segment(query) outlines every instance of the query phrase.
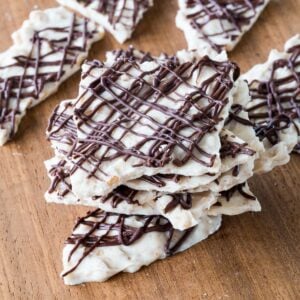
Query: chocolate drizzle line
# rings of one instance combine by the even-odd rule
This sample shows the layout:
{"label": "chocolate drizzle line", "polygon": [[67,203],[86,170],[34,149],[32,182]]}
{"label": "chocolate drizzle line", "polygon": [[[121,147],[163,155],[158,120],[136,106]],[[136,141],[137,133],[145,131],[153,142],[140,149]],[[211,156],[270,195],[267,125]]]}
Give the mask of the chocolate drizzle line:
{"label": "chocolate drizzle line", "polygon": [[[89,177],[97,177],[96,172],[101,171],[101,163],[123,157],[124,161],[134,157],[140,161],[133,166],[162,167],[170,162],[179,167],[185,165],[190,159],[209,168],[214,164],[215,155],[211,155],[200,148],[199,144],[205,135],[214,130],[220,120],[219,116],[223,108],[228,102],[227,95],[238,75],[239,71],[235,64],[228,62],[216,62],[206,57],[194,64],[190,63],[179,64],[172,59],[168,59],[153,70],[144,72],[133,58],[121,58],[116,60],[112,67],[106,68],[104,73],[93,81],[79,99],[85,98],[84,104],[74,110],[74,116],[77,120],[77,130],[82,132],[86,137],[79,140],[69,156],[76,164],[71,172],[74,173],[79,167],[88,172]],[[188,82],[195,72],[203,72],[207,68],[213,69],[215,73],[203,83],[201,87],[192,86]],[[132,80],[131,86],[127,89],[123,88],[117,81],[122,74],[130,76]],[[162,96],[177,104],[180,100],[183,104],[177,109],[170,108],[160,103]],[[139,140],[134,146],[127,148],[123,138],[130,134]],[[110,110],[104,120],[97,122],[94,117],[98,112],[105,108]],[[177,91],[181,84],[193,89],[192,93],[180,95]],[[149,115],[154,112],[164,116],[165,122],[159,122]],[[91,61],[89,71],[83,76],[88,76],[92,70],[99,67],[99,63]],[[87,162],[93,167],[93,171],[88,171],[82,165]],[[176,148],[182,152],[181,157],[174,157]],[[187,128],[192,132],[189,136],[181,134]],[[137,125],[153,133],[145,134],[143,129],[137,130]],[[109,100],[104,96],[109,93],[114,99]],[[115,132],[117,128],[122,131],[117,138]],[[139,72],[139,76],[133,76],[133,71]],[[152,78],[152,82],[146,81],[145,77]],[[191,115],[191,110],[197,111]]]}
{"label": "chocolate drizzle line", "polygon": [[[187,18],[190,20],[192,27],[201,33],[201,38],[207,42],[212,48],[219,52],[221,52],[227,45],[223,43],[217,44],[214,40],[219,37],[223,39],[225,38],[231,41],[237,40],[245,27],[251,24],[251,22],[257,15],[257,8],[265,4],[265,0],[186,0],[186,7],[189,9],[193,9],[193,13],[187,15]],[[219,32],[211,34],[206,30],[206,26],[212,22],[216,22],[217,21],[220,28]]]}
{"label": "chocolate drizzle line", "polygon": [[[73,115],[67,112],[68,108],[73,109],[73,102],[65,102],[67,103],[60,104],[56,107],[49,120],[48,125],[48,130],[52,132],[48,134],[48,140],[55,142],[59,142],[59,143],[69,147],[73,147],[76,143],[77,139],[77,129],[73,119]],[[59,152],[65,155],[68,153],[60,146]],[[62,105],[64,105],[63,111],[58,111]]]}
{"label": "chocolate drizzle line", "polygon": [[236,165],[233,169],[232,171],[232,175],[233,177],[237,177],[239,175],[240,171],[240,165]]}
{"label": "chocolate drizzle line", "polygon": [[247,199],[252,200],[256,200],[256,197],[251,194],[250,194],[244,190],[244,188],[246,185],[246,183],[242,183],[242,184],[237,185],[230,189],[229,190],[220,192],[221,196],[225,197],[228,202],[232,197],[235,192],[237,192],[241,194],[241,195]]}
{"label": "chocolate drizzle line", "polygon": [[220,154],[221,158],[229,157],[230,155],[233,159],[234,158],[238,155],[242,155],[240,154],[246,155],[253,156],[256,152],[250,148],[246,147],[249,145],[246,143],[244,143],[240,144],[229,140],[227,135],[223,135],[225,136],[221,136],[221,147]]}
{"label": "chocolate drizzle line", "polygon": [[52,166],[52,167],[49,171],[49,172],[53,179],[51,180],[51,184],[48,190],[48,193],[52,193],[56,191],[58,191],[58,187],[59,185],[63,185],[64,189],[62,192],[58,193],[59,196],[63,197],[67,195],[68,193],[72,192],[72,186],[69,180],[69,174],[65,168],[66,162],[65,160],[61,160],[57,165]]}
{"label": "chocolate drizzle line", "polygon": [[138,191],[132,189],[126,186],[120,186],[106,196],[98,198],[97,200],[99,200],[103,203],[108,202],[106,201],[111,201],[111,204],[113,208],[116,208],[121,202],[125,201],[129,204],[133,204],[140,205],[138,201],[134,199]]}
{"label": "chocolate drizzle line", "polygon": [[[62,275],[64,277],[75,271],[76,269],[89,254],[98,247],[105,247],[122,245],[129,246],[131,245],[148,233],[153,232],[157,232],[168,235],[167,236],[165,247],[166,254],[169,256],[175,253],[189,236],[194,228],[189,229],[181,232],[181,236],[179,238],[174,236],[174,229],[170,222],[165,218],[161,216],[152,216],[128,215],[105,212],[99,209],[87,213],[86,217],[79,218],[73,230],[74,231],[80,226],[86,226],[90,229],[85,233],[81,234],[73,232],[71,236],[66,240],[65,244],[69,244],[74,245],[69,255],[68,262],[79,247],[85,247],[84,251],[81,257],[73,267]],[[135,218],[144,224],[139,227],[135,227],[128,225],[126,221],[131,218]]]}
{"label": "chocolate drizzle line", "polygon": [[83,3],[85,7],[86,6],[93,5],[93,9],[100,13],[108,16],[108,21],[113,25],[114,29],[118,23],[122,25],[132,31],[134,30],[138,22],[138,18],[140,11],[144,12],[150,7],[149,0],[78,0],[79,3]]}
{"label": "chocolate drizzle line", "polygon": [[[261,81],[255,80],[249,83],[251,99],[252,101],[248,106],[249,118],[254,124],[254,128],[258,137],[262,140],[267,139],[271,145],[275,145],[280,142],[279,132],[294,125],[300,137],[300,133],[295,121],[296,120],[300,121],[300,45],[299,45],[287,50],[290,55],[288,59],[279,59],[273,62],[270,76],[267,81]],[[284,70],[285,75],[289,71],[289,75],[280,76],[280,70]],[[296,153],[300,149],[300,145],[299,142],[295,149]],[[256,104],[252,104],[253,100]]]}
{"label": "chocolate drizzle line", "polygon": [[185,210],[193,208],[192,207],[192,195],[189,193],[178,193],[176,194],[170,194],[169,196],[173,197],[172,198],[172,199],[167,205],[164,210],[165,213],[168,213],[175,209],[179,204],[183,210],[184,208]]}
{"label": "chocolate drizzle line", "polygon": [[[40,100],[40,94],[44,91],[46,84],[59,82],[61,78],[65,75],[65,67],[69,66],[72,68],[80,54],[86,52],[86,46],[87,40],[92,38],[97,32],[88,30],[88,22],[86,19],[76,18],[74,14],[70,24],[68,27],[53,27],[34,32],[31,41],[32,43],[31,50],[28,56],[21,55],[14,57],[15,63],[6,66],[0,67],[0,70],[8,70],[12,68],[18,67],[23,69],[22,74],[8,77],[0,77],[0,128],[6,128],[5,124],[9,124],[10,130],[10,138],[12,138],[16,131],[16,116],[21,115],[23,111],[20,111],[22,101],[30,99],[34,99],[32,106]],[[43,35],[46,31],[49,36],[59,33],[61,37],[58,39],[45,38]],[[54,61],[51,57],[57,53],[61,53],[61,58]],[[55,71],[50,71],[46,72],[41,69],[50,66],[52,70],[55,66]],[[45,54],[43,50],[47,46],[50,50]],[[78,45],[78,39],[82,39],[81,45]]]}

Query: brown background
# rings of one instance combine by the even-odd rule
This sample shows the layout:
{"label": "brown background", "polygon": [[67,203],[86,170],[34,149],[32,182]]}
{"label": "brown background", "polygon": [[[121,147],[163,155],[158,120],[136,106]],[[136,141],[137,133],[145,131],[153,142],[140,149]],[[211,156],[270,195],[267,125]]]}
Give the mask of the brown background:
{"label": "brown background", "polygon": [[[51,157],[52,152],[44,134],[49,115],[59,101],[76,96],[79,75],[72,78],[60,88],[59,92],[28,113],[15,140],[0,150],[0,299],[103,299],[296,299],[300,299],[300,247],[299,243],[300,221],[300,193],[299,178],[300,156],[294,155],[289,164],[263,176],[257,176],[251,180],[251,186],[261,201],[263,208],[263,213],[224,218],[223,227],[218,233],[186,252],[169,259],[155,263],[134,274],[121,274],[102,284],[89,284],[73,287],[65,286],[58,275],[61,270],[61,253],[64,240],[70,232],[76,216],[85,214],[88,208],[47,205],[42,197],[49,183],[42,161]],[[282,48],[285,41],[300,30],[300,0],[272,1],[251,32],[246,35],[230,57],[241,65],[243,72],[253,64],[265,61],[271,48]],[[155,0],[156,6],[146,16],[129,43],[140,48],[157,54],[161,51],[172,53],[186,46],[183,35],[175,26],[174,21],[177,5],[175,0]],[[56,5],[54,0],[0,0],[0,25],[1,39],[0,50],[5,50],[11,43],[10,34],[19,27],[35,4],[44,9]],[[104,40],[94,45],[89,58],[103,58],[106,50],[110,50],[119,46],[108,33]]]}

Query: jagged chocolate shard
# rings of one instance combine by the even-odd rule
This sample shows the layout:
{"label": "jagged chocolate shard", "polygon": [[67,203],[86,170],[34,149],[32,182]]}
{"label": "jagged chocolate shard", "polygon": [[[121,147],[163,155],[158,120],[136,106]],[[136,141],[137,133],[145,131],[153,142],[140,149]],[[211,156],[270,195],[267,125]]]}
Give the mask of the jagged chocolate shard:
{"label": "jagged chocolate shard", "polygon": [[77,17],[63,8],[58,6],[58,8],[48,9],[44,11],[33,11],[30,15],[29,19],[23,23],[22,27],[12,35],[13,39],[13,45],[6,51],[0,54],[0,145],[2,145],[14,136],[17,131],[20,122],[26,113],[27,109],[36,105],[56,91],[61,83],[69,77],[75,72],[79,70],[81,63],[87,56],[88,51],[92,43],[100,39],[103,35],[103,30],[99,27],[85,19]]}
{"label": "jagged chocolate shard", "polygon": [[178,0],[179,6],[179,10],[176,19],[177,27],[183,30],[188,44],[188,49],[201,49],[212,48],[214,51],[219,52],[223,50],[232,50],[242,37],[244,33],[248,31],[253,25],[269,1],[270,0],[184,0]]}
{"label": "jagged chocolate shard", "polygon": [[137,25],[142,20],[143,16],[153,4],[153,0],[57,0],[60,4],[72,9],[99,24],[102,26],[112,34],[118,42],[122,43],[130,38]]}
{"label": "jagged chocolate shard", "polygon": [[298,35],[291,39],[286,43],[284,52],[279,52],[273,49],[269,56],[268,61],[263,64],[257,65],[241,77],[249,83],[251,100],[246,107],[250,119],[255,129],[257,137],[263,142],[266,151],[260,155],[260,159],[256,163],[256,170],[259,172],[264,172],[272,170],[275,166],[284,164],[288,162],[290,158],[290,154],[293,150],[299,153],[300,129],[300,36]]}

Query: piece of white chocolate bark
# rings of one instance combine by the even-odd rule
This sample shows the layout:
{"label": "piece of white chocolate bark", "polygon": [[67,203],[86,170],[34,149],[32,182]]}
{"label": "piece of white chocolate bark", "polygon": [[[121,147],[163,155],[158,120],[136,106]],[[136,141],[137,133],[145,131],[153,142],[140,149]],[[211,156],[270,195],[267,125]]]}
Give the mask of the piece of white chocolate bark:
{"label": "piece of white chocolate bark", "polygon": [[128,272],[132,273],[137,271],[143,266],[148,265],[157,260],[166,258],[168,255],[183,251],[206,238],[220,227],[221,221],[221,217],[204,217],[199,224],[195,228],[182,232],[175,230],[167,220],[159,216],[130,216],[106,213],[100,210],[96,210],[78,221],[71,236],[67,240],[63,252],[63,264],[64,270],[62,274],[65,284],[72,285],[88,282],[95,281],[101,282],[120,272]]}
{"label": "piece of white chocolate bark", "polygon": [[26,113],[27,109],[36,105],[56,91],[61,83],[69,77],[75,72],[78,71],[83,60],[87,57],[88,51],[92,43],[102,38],[103,34],[103,30],[99,27],[85,19],[77,17],[72,13],[61,7],[39,11],[34,11],[30,14],[29,19],[24,22],[21,28],[12,35],[13,45],[7,50],[0,54],[0,145],[2,145],[14,136],[18,129],[19,123]]}
{"label": "piece of white chocolate bark", "polygon": [[176,18],[176,26],[184,32],[190,51],[191,49],[197,49],[201,51],[209,48],[218,53],[223,50],[229,51],[233,49],[243,36],[253,25],[269,2],[269,0],[265,0],[249,1],[245,0],[239,1],[224,1],[218,0],[214,1],[200,0],[178,0],[179,8]]}
{"label": "piece of white chocolate bark", "polygon": [[122,43],[130,38],[137,25],[142,20],[143,16],[152,5],[153,7],[153,0],[90,0],[86,1],[80,0],[56,0],[60,4],[74,10],[104,27],[107,30],[113,35],[118,42]]}
{"label": "piece of white chocolate bark", "polygon": [[[234,137],[232,133],[223,129],[221,133],[221,147],[220,151],[221,157],[221,168],[219,173],[191,177],[179,176],[172,174],[160,174],[153,176],[143,176],[138,179],[129,181],[125,183],[129,187],[139,190],[154,190],[171,193],[187,190],[194,192],[200,192],[210,190],[217,192],[229,189],[233,186],[238,184],[244,182],[253,175],[253,162],[257,157],[255,152],[262,152],[263,147],[256,136],[251,122],[249,121],[247,112],[243,108],[244,102],[249,102],[249,92],[247,84],[243,81],[238,81],[238,83],[233,101],[235,107],[231,109],[230,116],[226,122],[224,128],[230,128],[239,134],[247,143],[238,137]],[[57,156],[66,159],[66,154],[72,149],[74,142],[77,138],[76,125],[72,122],[73,108],[74,101],[67,100],[60,103],[55,110],[50,123],[52,128],[48,133],[49,138],[56,152]],[[251,143],[252,147],[246,145]]]}
{"label": "piece of white chocolate bark", "polygon": [[300,37],[297,35],[287,42],[285,48],[285,52],[279,52],[276,50],[272,50],[267,61],[267,62],[255,66],[240,78],[248,82],[250,91],[250,100],[245,107],[254,126],[257,136],[263,143],[265,150],[260,156],[255,165],[255,171],[260,173],[271,171],[274,167],[285,164],[289,161],[291,152],[299,146],[300,118],[300,102],[299,93],[300,71]]}

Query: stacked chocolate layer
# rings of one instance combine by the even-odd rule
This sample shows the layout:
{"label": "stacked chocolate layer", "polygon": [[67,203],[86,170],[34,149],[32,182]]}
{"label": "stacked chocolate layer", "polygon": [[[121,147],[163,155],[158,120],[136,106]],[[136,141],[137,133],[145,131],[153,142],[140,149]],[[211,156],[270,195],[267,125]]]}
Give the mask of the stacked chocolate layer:
{"label": "stacked chocolate layer", "polygon": [[231,215],[260,210],[260,205],[249,189],[246,182],[253,174],[254,163],[263,146],[256,136],[253,127],[243,106],[250,101],[247,83],[238,80],[239,70],[235,64],[228,61],[224,54],[200,57],[196,51],[181,51],[171,58],[163,54],[158,58],[131,48],[126,51],[109,52],[104,63],[96,61],[83,64],[79,95],[76,99],[64,101],[56,108],[50,120],[47,133],[56,155],[45,163],[52,183],[46,195],[47,201],[68,204],[80,204],[95,207],[94,211],[78,221],[71,236],[66,242],[64,253],[64,279],[67,284],[75,284],[87,281],[102,281],[121,271],[134,272],[144,265],[186,249],[205,238],[219,228],[222,214]]}

